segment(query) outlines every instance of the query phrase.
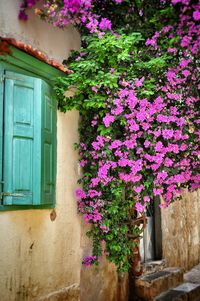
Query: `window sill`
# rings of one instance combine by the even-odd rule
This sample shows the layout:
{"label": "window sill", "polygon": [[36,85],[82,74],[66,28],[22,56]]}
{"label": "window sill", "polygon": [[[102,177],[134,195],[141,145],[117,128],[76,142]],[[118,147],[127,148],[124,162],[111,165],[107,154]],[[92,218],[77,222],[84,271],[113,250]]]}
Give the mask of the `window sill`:
{"label": "window sill", "polygon": [[0,205],[0,211],[13,211],[26,210],[35,209],[33,210],[37,209],[39,210],[46,209],[50,209],[55,208],[55,204],[53,205],[9,205],[11,206],[7,205]]}

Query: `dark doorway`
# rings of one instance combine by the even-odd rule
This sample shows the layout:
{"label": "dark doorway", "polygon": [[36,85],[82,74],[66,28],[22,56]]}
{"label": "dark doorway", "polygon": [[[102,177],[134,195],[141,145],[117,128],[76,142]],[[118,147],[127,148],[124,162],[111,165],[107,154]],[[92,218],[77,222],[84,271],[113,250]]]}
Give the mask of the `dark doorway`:
{"label": "dark doorway", "polygon": [[149,205],[147,209],[146,215],[147,219],[147,225],[144,230],[143,235],[143,237],[140,242],[140,250],[141,258],[142,262],[144,262],[163,259],[162,258],[162,239],[161,218],[161,211],[159,206],[160,202],[160,198],[155,198]]}

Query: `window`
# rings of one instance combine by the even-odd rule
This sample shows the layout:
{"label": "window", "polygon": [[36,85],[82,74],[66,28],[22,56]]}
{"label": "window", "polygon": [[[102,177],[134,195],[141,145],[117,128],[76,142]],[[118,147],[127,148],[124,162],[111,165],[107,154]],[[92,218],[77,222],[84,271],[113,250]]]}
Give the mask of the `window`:
{"label": "window", "polygon": [[[4,57],[0,57],[0,62],[0,163],[0,206],[2,210],[16,209],[41,208],[50,208],[54,206],[55,202],[56,158],[56,114],[57,108],[51,85],[48,79],[43,78],[38,74],[27,72],[27,70],[3,61]],[[29,55],[23,54],[23,60],[25,62]],[[37,61],[35,58],[30,59]],[[17,51],[18,55],[21,52]],[[40,62],[40,64],[46,65]]]}

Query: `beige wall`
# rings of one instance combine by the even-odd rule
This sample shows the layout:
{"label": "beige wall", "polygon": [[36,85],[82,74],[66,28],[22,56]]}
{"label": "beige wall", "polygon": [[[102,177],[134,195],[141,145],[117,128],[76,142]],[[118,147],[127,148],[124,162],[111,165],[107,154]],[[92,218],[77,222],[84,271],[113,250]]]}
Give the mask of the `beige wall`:
{"label": "beige wall", "polygon": [[71,112],[66,114],[58,113],[58,124],[57,175],[56,210],[57,217],[53,223],[50,219],[51,210],[32,210],[8,212],[0,213],[0,301],[7,301],[38,300],[39,297],[51,292],[75,283],[79,284],[80,280],[81,259],[80,238],[81,229],[79,216],[77,214],[76,202],[74,196],[74,192],[78,176],[77,161],[77,155],[74,151],[73,144],[78,138],[77,129],[78,113]]}
{"label": "beige wall", "polygon": [[[115,265],[110,263],[106,259],[106,255],[104,255],[100,258],[98,267],[94,266],[90,267],[82,266],[81,270],[80,289],[80,301],[128,301],[129,294],[128,283],[128,274],[122,274],[118,275]],[[86,227],[82,221],[81,241],[81,245],[83,256],[91,255],[92,245],[91,240],[87,238],[85,234],[88,229],[89,231],[89,226]]]}
{"label": "beige wall", "polygon": [[31,45],[41,51],[47,55],[51,58],[55,59],[61,62],[68,57],[70,50],[76,49],[80,46],[80,42],[79,35],[76,30],[70,27],[68,29],[62,30],[53,27],[49,24],[45,22],[40,20],[39,17],[35,16],[33,10],[29,11],[29,22],[19,21],[18,18],[18,13],[19,7],[21,0],[0,0],[0,36],[4,37],[15,38],[15,39]]}
{"label": "beige wall", "polygon": [[83,267],[81,273],[81,284],[80,289],[81,287],[80,293],[81,301],[128,301],[128,274],[122,274],[118,275],[116,272],[116,269],[114,265],[108,263],[105,257],[103,257],[100,262],[98,268],[93,266],[89,268],[87,267]]}
{"label": "beige wall", "polygon": [[183,200],[177,201],[169,206],[169,208],[162,210],[162,224],[163,246],[163,258],[166,258],[169,265],[174,266],[181,267],[187,270],[191,268],[200,262],[200,191],[192,193],[185,192],[183,196]]}

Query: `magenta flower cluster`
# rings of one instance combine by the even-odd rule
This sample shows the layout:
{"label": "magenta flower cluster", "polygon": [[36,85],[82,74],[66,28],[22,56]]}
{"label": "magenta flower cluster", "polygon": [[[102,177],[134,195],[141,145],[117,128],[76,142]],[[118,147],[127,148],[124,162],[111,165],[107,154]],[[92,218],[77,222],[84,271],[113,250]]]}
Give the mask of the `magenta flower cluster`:
{"label": "magenta flower cluster", "polygon": [[[173,199],[184,190],[182,189],[188,185],[191,189],[195,189],[200,186],[199,179],[199,175],[195,175],[193,171],[197,170],[199,150],[198,144],[199,140],[198,131],[193,144],[190,139],[191,133],[190,123],[188,121],[189,117],[195,117],[192,107],[184,119],[183,114],[185,113],[177,109],[174,99],[169,97],[169,90],[173,87],[166,78],[166,83],[169,89],[165,92],[161,92],[163,97],[158,96],[151,102],[144,98],[140,99],[137,94],[137,87],[129,83],[126,88],[121,88],[113,102],[108,101],[110,108],[110,112],[106,114],[102,121],[105,127],[113,125],[123,118],[127,121],[123,130],[124,134],[124,138],[120,140],[114,140],[110,137],[99,136],[93,141],[90,153],[90,160],[84,157],[86,145],[81,144],[83,159],[82,166],[87,166],[88,163],[98,167],[96,177],[91,179],[88,192],[77,190],[77,194],[79,201],[79,210],[84,215],[84,219],[93,223],[102,226],[104,205],[106,201],[103,197],[101,190],[103,186],[107,186],[110,182],[120,180],[126,183],[132,184],[134,197],[136,201],[135,209],[139,212],[143,212],[150,200],[157,195],[162,195],[164,201],[162,207],[168,206]],[[183,75],[184,80],[181,85],[180,90],[184,93],[189,91],[182,91],[183,85],[186,80]],[[110,153],[106,154],[108,149],[113,153],[112,161],[110,158]],[[197,98],[190,96],[190,100],[197,101]],[[196,118],[194,122],[200,122]],[[149,184],[149,177],[151,180]],[[175,95],[181,95],[177,93]]]}
{"label": "magenta flower cluster", "polygon": [[181,52],[181,57],[178,63],[173,67],[168,68],[157,86],[157,95],[150,100],[139,96],[146,79],[144,77],[136,79],[132,82],[120,81],[118,93],[108,98],[106,105],[108,109],[104,117],[95,116],[90,125],[94,127],[102,124],[107,128],[113,127],[113,132],[123,120],[123,128],[120,124],[123,138],[117,139],[114,133],[104,136],[98,135],[92,143],[92,149],[83,143],[80,145],[82,158],[81,165],[86,168],[90,165],[97,167],[96,177],[90,179],[88,191],[79,190],[79,195],[83,194],[78,200],[79,209],[85,220],[98,226],[104,232],[109,232],[109,227],[104,226],[104,206],[107,201],[104,197],[103,188],[117,181],[121,181],[132,186],[133,198],[135,202],[135,209],[140,213],[144,212],[149,202],[156,196],[162,196],[163,201],[161,207],[165,208],[187,187],[192,191],[200,187],[199,161],[200,151],[199,145],[200,139],[199,126],[200,122],[198,106],[200,102],[199,95],[200,91],[199,72],[195,62],[200,48],[200,25],[199,20],[200,2],[189,6],[187,1],[172,1],[172,4],[181,3],[182,7],[177,24],[163,27],[160,32],[156,32],[152,38],[147,39],[146,46],[152,47],[152,51],[161,52],[159,43],[162,38],[174,39],[177,35],[180,39],[172,49],[168,48],[168,52],[175,56]]}
{"label": "magenta flower cluster", "polygon": [[[93,13],[93,5],[96,0],[66,0],[60,1],[54,0],[52,1],[45,1],[43,8],[43,13],[50,22],[56,27],[64,27],[70,24],[77,27],[84,27],[88,29],[90,33],[99,33],[100,38],[104,33],[104,31],[112,29],[111,21],[104,17],[102,17]],[[23,20],[27,20],[28,16],[27,15],[26,10],[33,7],[36,3],[36,2],[41,0],[26,0],[21,2],[19,14],[19,19]],[[123,0],[110,0],[117,4],[123,3]]]}
{"label": "magenta flower cluster", "polygon": [[95,262],[97,261],[97,257],[95,256],[88,256],[84,258],[83,263],[85,266],[90,266]]}

